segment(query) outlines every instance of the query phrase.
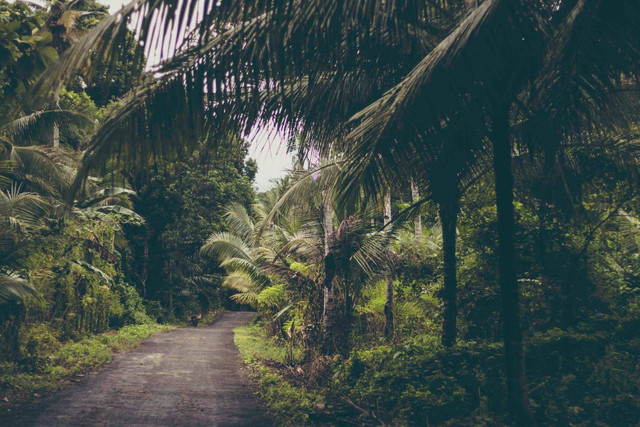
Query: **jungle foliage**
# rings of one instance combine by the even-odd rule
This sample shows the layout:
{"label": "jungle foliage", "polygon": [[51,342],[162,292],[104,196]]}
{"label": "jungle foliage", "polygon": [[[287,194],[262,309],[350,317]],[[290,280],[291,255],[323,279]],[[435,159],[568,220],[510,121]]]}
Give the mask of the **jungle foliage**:
{"label": "jungle foliage", "polygon": [[[206,140],[186,158],[158,160],[152,170],[119,169],[114,162],[94,171],[77,192],[73,190],[73,183],[82,154],[100,121],[122,102],[121,98],[144,78],[145,56],[132,33],[125,45],[130,54],[117,63],[95,56],[93,65],[103,71],[86,77],[81,69],[67,85],[58,87],[55,103],[33,95],[30,91],[47,66],[106,16],[106,7],[95,2],[53,1],[34,9],[24,3],[0,3],[0,198],[0,392],[10,403],[60,387],[68,377],[108,362],[113,352],[127,350],[152,333],[167,329],[155,321],[179,323],[194,313],[208,319],[225,304],[227,293],[222,290],[219,267],[201,261],[197,253],[209,233],[226,229],[221,207],[229,200],[249,205],[253,199],[252,181],[256,173],[255,164],[246,160],[246,142],[231,135],[218,144]],[[57,134],[60,146],[51,146],[52,134]],[[220,145],[219,153],[208,150],[213,145]]]}
{"label": "jungle foliage", "polygon": [[[95,2],[55,0],[36,12],[21,4],[1,4],[0,71],[2,167],[0,296],[5,353],[26,369],[44,369],[35,349],[147,320],[171,321],[224,305],[253,306],[260,323],[238,330],[237,342],[258,377],[260,392],[278,417],[291,424],[494,425],[631,425],[640,423],[639,312],[638,89],[640,70],[640,3],[636,0],[384,0],[293,0],[206,2],[167,0],[133,2],[111,17]],[[265,129],[290,136],[286,149],[298,151],[297,169],[264,194],[252,193],[255,164],[246,160],[247,144],[242,137]],[[43,148],[43,134],[52,134],[52,149]],[[58,54],[62,60],[40,72]],[[145,54],[159,63],[145,65]]]}

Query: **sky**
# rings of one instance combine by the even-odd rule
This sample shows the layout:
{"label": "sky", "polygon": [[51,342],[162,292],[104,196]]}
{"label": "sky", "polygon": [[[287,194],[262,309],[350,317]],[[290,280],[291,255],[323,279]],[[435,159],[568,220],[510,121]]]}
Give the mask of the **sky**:
{"label": "sky", "polygon": [[284,177],[293,165],[293,153],[286,153],[286,141],[281,135],[277,134],[271,136],[267,127],[261,131],[257,132],[255,138],[250,138],[251,143],[248,155],[256,161],[258,165],[258,172],[256,176],[256,184],[259,191],[265,191],[269,189],[273,186],[272,180]]}
{"label": "sky", "polygon": [[[258,165],[258,172],[256,178],[256,185],[259,191],[265,191],[269,189],[273,186],[272,181],[285,176],[287,171],[292,168],[293,162],[293,153],[286,154],[286,142],[281,135],[270,131],[268,127],[257,131],[250,137],[251,145],[249,151],[249,157],[255,160]],[[130,0],[98,0],[109,7],[111,13],[117,12],[123,5],[127,4]]]}

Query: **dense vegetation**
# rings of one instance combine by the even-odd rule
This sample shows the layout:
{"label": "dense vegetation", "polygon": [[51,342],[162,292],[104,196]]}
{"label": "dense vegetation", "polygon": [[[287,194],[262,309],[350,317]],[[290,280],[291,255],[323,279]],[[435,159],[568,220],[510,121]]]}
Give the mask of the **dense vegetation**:
{"label": "dense vegetation", "polygon": [[[0,50],[0,137],[3,145],[1,218],[3,222],[0,300],[2,360],[11,372],[51,372],[67,344],[126,325],[171,322],[224,306],[252,306],[258,313],[256,324],[237,330],[237,344],[255,373],[261,395],[277,417],[288,424],[503,425],[632,425],[640,423],[640,293],[640,228],[638,138],[640,55],[640,4],[635,0],[396,0],[374,1],[284,0],[205,3],[204,10],[191,1],[134,2],[110,18],[98,3],[56,0],[37,12],[22,4],[1,3]],[[253,194],[256,164],[245,159],[248,147],[242,137],[260,130],[290,136],[286,149],[298,152],[297,168],[266,193]]]}
{"label": "dense vegetation", "polygon": [[96,73],[89,76],[79,71],[65,87],[60,87],[53,104],[30,93],[39,75],[83,34],[106,16],[106,7],[92,2],[51,2],[43,9],[33,10],[23,3],[0,3],[0,8],[1,49],[0,100],[3,109],[0,118],[0,260],[0,394],[9,404],[58,387],[72,375],[110,361],[112,352],[127,349],[152,333],[168,329],[155,323],[159,321],[169,324],[185,321],[190,315],[212,313],[226,305],[226,294],[221,288],[222,274],[216,263],[200,261],[199,248],[210,233],[226,228],[221,209],[228,200],[247,205],[252,202],[255,165],[249,161],[245,164],[246,144],[240,138],[228,136],[220,144],[219,157],[207,141],[187,159],[168,158],[146,170],[120,169],[110,163],[93,172],[79,192],[72,192],[75,171],[97,124],[122,102],[121,98],[144,78],[144,56],[134,37],[129,35],[125,58],[118,62],[93,60]]}
{"label": "dense vegetation", "polygon": [[[229,271],[227,283],[243,292],[231,298],[254,302],[261,319],[256,326],[238,329],[236,339],[246,360],[252,366],[261,384],[259,390],[275,413],[294,426],[301,422],[328,423],[336,417],[346,423],[420,425],[427,419],[431,425],[468,425],[506,423],[506,388],[502,358],[499,289],[496,285],[496,254],[490,242],[496,242],[496,212],[490,185],[493,178],[488,174],[467,190],[461,199],[458,237],[457,342],[453,347],[442,345],[443,298],[442,229],[432,202],[422,206],[423,242],[417,242],[412,224],[394,231],[388,247],[393,260],[394,333],[385,339],[387,289],[384,269],[370,277],[359,272],[355,262],[348,276],[356,280],[339,282],[337,336],[344,336],[335,357],[322,356],[320,339],[314,340],[314,321],[322,317],[322,305],[318,303],[323,265],[315,264],[308,248],[319,245],[316,221],[301,215],[301,200],[283,212],[261,239],[268,246],[259,252],[277,254],[283,265],[278,268],[265,258],[258,267],[270,282],[250,281],[242,274],[247,268],[229,258],[223,263]],[[578,217],[559,211],[540,216],[540,201],[532,192],[538,183],[529,181],[516,187],[518,274],[522,299],[527,375],[534,415],[538,423],[560,425],[624,425],[640,416],[637,327],[639,319],[637,286],[634,282],[637,202],[627,198],[627,190],[609,170],[606,176],[588,178],[579,186],[585,202]],[[393,211],[403,209],[411,194],[399,190],[393,200]],[[353,232],[353,243],[366,250],[368,246]],[[300,278],[315,280],[315,285],[301,286]],[[290,221],[298,220],[299,229],[290,229]],[[373,216],[379,229],[383,217]],[[284,274],[287,266],[297,272]]]}

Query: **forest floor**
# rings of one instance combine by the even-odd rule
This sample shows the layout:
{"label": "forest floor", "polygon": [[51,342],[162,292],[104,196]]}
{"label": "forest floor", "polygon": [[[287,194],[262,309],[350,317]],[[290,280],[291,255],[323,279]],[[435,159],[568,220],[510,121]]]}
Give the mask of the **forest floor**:
{"label": "forest floor", "polygon": [[249,312],[224,312],[212,326],[196,328],[181,328],[158,335],[146,341],[136,350],[118,355],[112,363],[95,374],[84,377],[77,384],[22,408],[0,420],[2,425],[39,426],[114,425],[144,426],[149,425],[189,425],[250,426],[271,424],[245,376],[233,338],[233,329],[248,322],[254,314]]}

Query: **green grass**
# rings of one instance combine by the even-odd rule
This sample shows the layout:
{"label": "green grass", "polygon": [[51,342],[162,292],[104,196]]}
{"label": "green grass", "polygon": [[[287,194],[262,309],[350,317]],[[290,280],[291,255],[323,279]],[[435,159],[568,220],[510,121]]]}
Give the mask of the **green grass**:
{"label": "green grass", "polygon": [[259,325],[240,326],[234,329],[234,338],[245,364],[249,366],[252,378],[257,383],[258,393],[271,414],[278,420],[278,425],[286,425],[297,426],[310,424],[309,416],[324,406],[323,398],[318,394],[304,388],[294,386],[281,377],[276,370],[267,367],[268,362],[284,363],[286,352],[285,345],[278,345],[271,339],[267,338]]}
{"label": "green grass", "polygon": [[[90,337],[78,342],[66,343],[52,354],[44,356],[39,368],[28,371],[14,362],[0,364],[0,399],[8,398],[10,405],[26,401],[42,394],[60,389],[75,375],[86,372],[111,362],[115,353],[133,349],[144,340],[157,333],[173,329],[174,326],[151,324],[125,326],[121,329]],[[0,406],[0,413],[10,408]]]}
{"label": "green grass", "polygon": [[[286,349],[285,345],[279,345],[272,339],[266,337],[264,332],[258,324],[237,327],[234,331],[234,336],[235,342],[245,360],[251,362],[260,359],[280,363],[285,363]],[[301,350],[297,349],[294,352],[294,358],[300,357]]]}

